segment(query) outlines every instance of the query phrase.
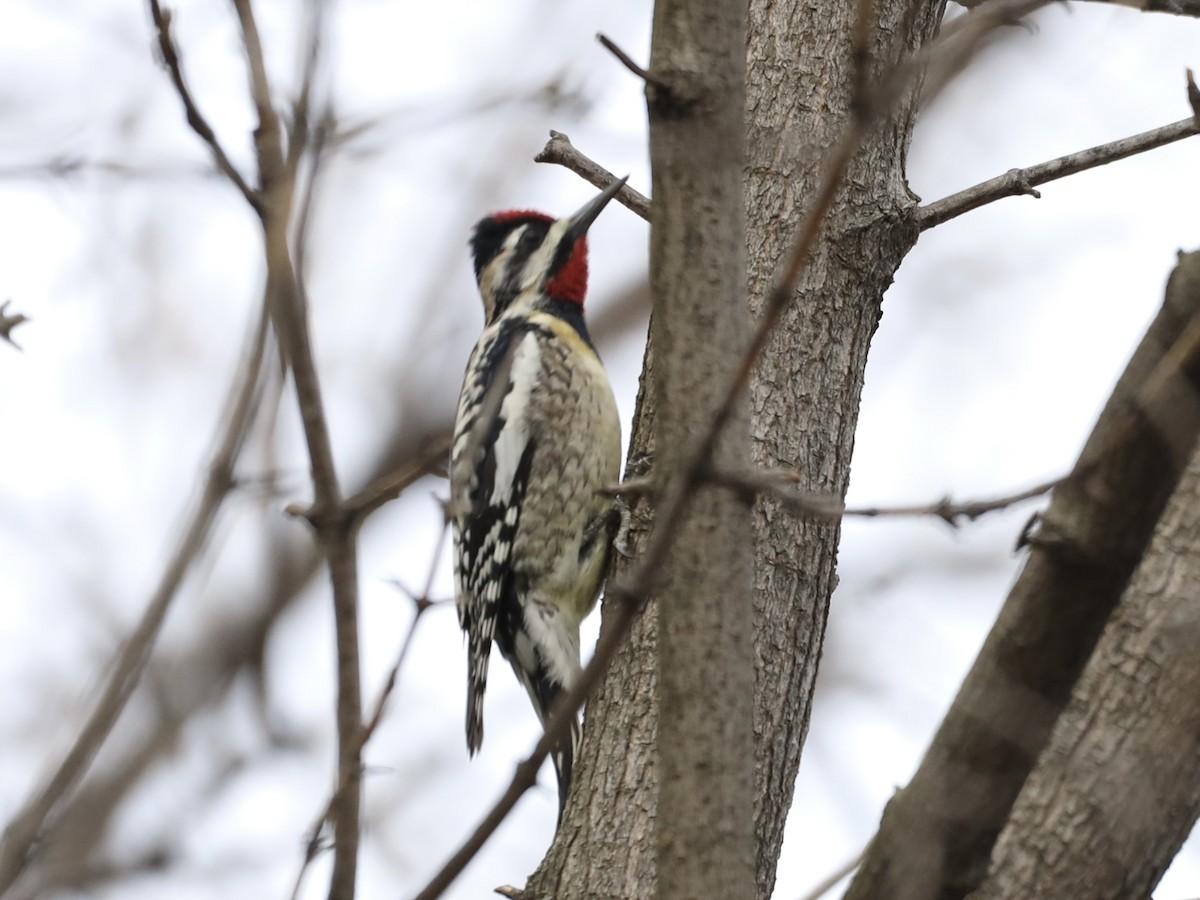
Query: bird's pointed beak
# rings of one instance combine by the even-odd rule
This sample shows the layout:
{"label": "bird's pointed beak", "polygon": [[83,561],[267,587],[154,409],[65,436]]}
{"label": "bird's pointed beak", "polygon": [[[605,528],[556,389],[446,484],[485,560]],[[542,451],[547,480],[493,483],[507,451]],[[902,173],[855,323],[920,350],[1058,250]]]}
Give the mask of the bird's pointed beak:
{"label": "bird's pointed beak", "polygon": [[568,219],[569,223],[564,239],[571,245],[583,236],[608,203],[618,193],[628,180],[628,175],[612,182],[596,197],[590,201]]}

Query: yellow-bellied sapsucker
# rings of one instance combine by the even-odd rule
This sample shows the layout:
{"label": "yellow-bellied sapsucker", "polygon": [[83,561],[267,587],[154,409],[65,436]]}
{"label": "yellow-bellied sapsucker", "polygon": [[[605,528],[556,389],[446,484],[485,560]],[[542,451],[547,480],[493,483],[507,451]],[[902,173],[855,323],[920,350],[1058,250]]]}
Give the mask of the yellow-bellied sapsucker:
{"label": "yellow-bellied sapsucker", "polygon": [[[468,643],[467,746],[473,756],[483,740],[483,705],[491,645],[494,639],[529,695],[543,727],[557,697],[572,684],[580,671],[579,626],[596,603],[620,517],[603,489],[619,480],[620,427],[612,391],[585,324],[582,307],[587,283],[587,229],[623,185],[622,178],[572,216],[560,219],[529,211],[507,211],[484,218],[474,228],[470,242],[476,278],[485,309],[485,328],[469,359],[456,416],[450,470],[457,612]],[[568,739],[552,753],[559,785],[559,816],[565,803],[580,729],[576,719]]]}

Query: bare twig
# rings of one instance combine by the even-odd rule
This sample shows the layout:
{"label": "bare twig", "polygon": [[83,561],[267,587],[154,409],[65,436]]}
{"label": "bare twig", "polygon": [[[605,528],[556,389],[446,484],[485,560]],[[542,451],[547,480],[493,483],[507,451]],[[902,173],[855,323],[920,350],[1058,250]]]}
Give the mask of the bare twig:
{"label": "bare twig", "polygon": [[1057,158],[1050,161],[1023,169],[1013,169],[1004,174],[925,206],[918,211],[918,223],[922,230],[933,227],[979,207],[1003,198],[1023,194],[1040,197],[1037,186],[1160,147],[1200,133],[1200,126],[1194,116],[1153,130]]}
{"label": "bare twig", "polygon": [[[215,709],[234,687],[260,675],[267,639],[283,613],[293,606],[316,563],[286,553],[268,561],[261,570],[270,576],[262,596],[247,600],[239,614],[219,618],[189,636],[188,645],[168,660],[160,658],[146,670],[141,691],[143,702],[149,701],[148,718],[150,731],[133,746],[110,747],[102,771],[94,772],[54,814],[54,824],[44,830],[35,865],[4,897],[8,900],[33,900],[72,892],[85,893],[96,888],[91,870],[106,864],[97,857],[105,844],[104,837],[123,808],[123,803],[142,783],[147,772],[166,763],[180,747],[180,734],[206,710]],[[269,401],[265,396],[255,424],[258,430]],[[175,847],[171,834],[159,833],[165,847]],[[202,795],[215,799],[215,792],[201,791]],[[202,811],[191,809],[185,815],[197,815]]]}
{"label": "bare twig", "polygon": [[[335,126],[335,120],[332,110],[326,110],[309,136],[303,139],[309,149],[310,161],[297,208],[294,244],[295,248],[295,264],[301,287],[305,284],[308,269],[309,229],[317,196],[317,188],[322,167],[329,148],[329,140]],[[288,171],[299,179],[300,165],[289,163]]]}
{"label": "bare twig", "polygon": [[[616,176],[578,151],[573,145],[566,134],[551,130],[549,140],[541,152],[534,158],[534,162],[562,165],[579,175],[594,186],[603,189],[616,180]],[[644,220],[649,221],[650,200],[626,183],[614,198]]]}
{"label": "bare twig", "polygon": [[329,890],[330,900],[354,900],[356,883],[361,797],[361,678],[359,658],[356,531],[344,512],[318,376],[315,365],[303,291],[288,242],[296,187],[294,173],[286,165],[282,131],[273,104],[261,41],[250,0],[232,0],[241,29],[248,64],[250,89],[258,119],[254,135],[263,202],[260,209],[267,266],[267,283],[274,325],[292,372],[310,463],[314,495],[313,507],[307,515],[328,564],[333,596],[338,688],[337,710],[339,786],[330,813],[335,839],[333,868]]}
{"label": "bare twig", "polygon": [[750,470],[735,472],[714,470],[707,477],[714,483],[756,495],[769,494],[798,515],[832,521],[845,517],[884,518],[934,517],[940,519],[952,528],[958,528],[964,521],[971,522],[985,515],[1049,493],[1071,476],[1063,476],[1014,492],[993,498],[958,502],[946,497],[932,503],[892,506],[848,507],[834,495],[800,492],[795,487],[801,476],[793,470]]}
{"label": "bare twig", "polygon": [[140,621],[120,652],[97,702],[65,757],[46,781],[9,822],[0,845],[0,894],[4,893],[20,875],[49,818],[65,796],[75,788],[110,733],[139,680],[170,607],[188,571],[206,545],[221,506],[233,487],[233,469],[257,410],[266,342],[266,317],[264,313],[234,378],[229,409],[214,451],[197,505]]}
{"label": "bare twig", "polygon": [[836,870],[832,872],[799,899],[802,900],[819,900],[827,894],[835,885],[854,871],[862,861],[866,851],[866,846]]}
{"label": "bare twig", "polygon": [[16,163],[0,166],[0,180],[43,178],[69,179],[85,173],[115,180],[139,181],[195,179],[208,180],[226,178],[224,174],[210,164],[185,162],[150,162],[140,163],[122,160],[63,154],[24,163]]}
{"label": "bare twig", "polygon": [[[1200,0],[1090,0],[1090,2],[1103,3],[1109,5],[1121,6],[1144,12],[1161,12],[1180,16],[1200,18]],[[974,8],[983,4],[988,0],[956,0],[958,5],[968,8]]]}
{"label": "bare twig", "polygon": [[292,122],[288,131],[287,168],[292,181],[296,180],[298,167],[309,143],[309,127],[312,105],[312,93],[319,61],[326,3],[322,0],[308,0],[306,22],[305,57],[300,90],[293,108]]}
{"label": "bare twig", "polygon": [[405,489],[424,476],[435,472],[447,463],[451,440],[450,433],[444,433],[429,441],[427,447],[412,459],[407,461],[402,469],[378,477],[357,493],[346,499],[343,506],[346,513],[358,525],[372,513],[397,497]]}
{"label": "bare twig", "polygon": [[1188,100],[1193,113],[1193,121],[1200,125],[1200,88],[1198,88],[1194,78],[1194,74],[1191,68],[1186,69],[1187,94]]}
{"label": "bare twig", "polygon": [[603,33],[597,33],[596,37],[600,44],[616,57],[631,73],[647,83],[661,87],[668,87],[667,83],[639,65],[624,51]]}
{"label": "bare twig", "polygon": [[211,126],[198,108],[186,84],[179,55],[170,31],[172,18],[170,11],[164,11],[157,0],[148,0],[151,17],[155,27],[160,53],[176,90],[184,106],[187,123],[208,147],[218,168],[242,194],[245,199],[257,211],[260,201],[257,192],[251,188],[223,149]]}
{"label": "bare twig", "polygon": [[7,312],[12,300],[5,300],[0,306],[0,338],[7,342],[19,351],[22,349],[11,336],[12,331],[18,326],[30,320],[25,314]]}
{"label": "bare twig", "polygon": [[[441,530],[432,556],[429,570],[423,590],[420,595],[409,595],[414,605],[414,614],[399,652],[373,708],[372,714],[361,729],[357,739],[360,754],[381,723],[389,699],[394,690],[401,669],[413,644],[417,626],[423,614],[439,602],[429,599],[439,560],[448,530],[449,520],[444,517]],[[343,771],[339,775],[338,784],[318,817],[310,828],[303,861],[294,883],[291,900],[297,900],[306,872],[315,858],[327,846],[321,839],[324,826],[338,806],[349,782]]]}
{"label": "bare twig", "polygon": [[[542,736],[528,757],[518,765],[508,787],[466,841],[418,895],[414,900],[433,900],[441,895],[471,860],[505,818],[526,790],[534,786],[538,770],[549,754],[567,735],[575,716],[604,676],[624,641],[640,607],[641,597],[633,595],[616,584],[606,590],[607,598],[619,598],[601,633],[594,655],[570,689],[562,694],[554,706]],[[660,538],[661,543],[670,538]]]}
{"label": "bare twig", "polygon": [[955,77],[965,68],[985,41],[991,38],[998,29],[1019,24],[1030,14],[1055,0],[989,0],[981,7],[943,26],[937,38],[897,66],[891,78],[879,80],[876,87],[877,95],[871,99],[874,105],[889,106],[908,89],[917,75],[924,72],[921,103],[927,104]]}

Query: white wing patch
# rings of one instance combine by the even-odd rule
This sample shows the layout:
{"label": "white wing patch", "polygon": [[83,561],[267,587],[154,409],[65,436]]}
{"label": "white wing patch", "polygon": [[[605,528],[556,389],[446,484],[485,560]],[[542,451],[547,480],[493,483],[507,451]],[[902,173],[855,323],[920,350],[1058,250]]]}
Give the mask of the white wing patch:
{"label": "white wing patch", "polygon": [[[490,503],[499,504],[509,500],[518,469],[530,437],[528,430],[527,409],[541,369],[541,355],[536,333],[528,332],[513,351],[510,375],[512,388],[504,397],[500,412],[504,422],[494,444],[495,474]],[[515,506],[506,511],[506,517],[516,515]]]}

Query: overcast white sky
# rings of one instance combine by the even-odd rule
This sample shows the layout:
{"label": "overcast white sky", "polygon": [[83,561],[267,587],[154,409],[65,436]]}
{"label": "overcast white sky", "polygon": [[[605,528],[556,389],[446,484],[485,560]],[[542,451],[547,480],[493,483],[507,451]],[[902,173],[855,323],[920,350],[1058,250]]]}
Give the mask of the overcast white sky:
{"label": "overcast white sky", "polygon": [[[0,295],[33,319],[15,333],[25,352],[0,352],[0,684],[0,818],[7,818],[75,730],[100,672],[145,605],[200,477],[229,376],[256,305],[262,276],[255,225],[236,192],[213,176],[163,72],[154,65],[146,11],[136,0],[9,0],[0,7]],[[327,169],[314,224],[310,297],[337,458],[346,484],[356,486],[393,417],[417,431],[450,417],[464,362],[481,320],[464,245],[469,225],[486,210],[512,205],[566,213],[593,192],[569,171],[531,163],[552,127],[645,192],[649,187],[640,85],[593,41],[600,30],[641,60],[649,47],[649,0],[424,3],[344,0],[332,7],[325,70],[342,124],[370,126]],[[850,492],[857,503],[909,502],[1004,493],[1065,471],[1159,300],[1176,250],[1199,245],[1197,143],[1186,142],[997,203],[923,235],[888,292],[868,374]],[[775,896],[793,898],[862,847],[894,787],[906,782],[1020,564],[1009,551],[1032,506],[951,533],[938,522],[847,522],[818,699]],[[122,808],[112,845],[118,862],[162,841],[177,853],[171,867],[87,896],[285,898],[300,863],[302,836],[330,789],[332,740],[331,620],[321,582],[271,636],[264,681],[271,727],[300,739],[300,749],[280,750],[263,730],[249,683],[185,732],[179,753]],[[967,71],[920,119],[908,172],[914,192],[930,201],[1005,171],[1185,117],[1184,67],[1200,67],[1200,23],[1087,2],[1051,7]],[[369,746],[362,900],[410,895],[461,840],[535,741],[537,724],[505,666],[494,667],[484,753],[468,763],[462,738],[463,654],[454,614],[444,607],[428,614],[385,724]],[[278,420],[278,493],[234,500],[217,541],[174,609],[159,651],[167,659],[208,623],[237,613],[271,548],[308,539],[281,509],[308,492],[290,395]],[[361,560],[366,694],[375,696],[412,613],[388,579],[421,585],[437,538],[439,481],[427,481],[381,513],[364,535]],[[238,163],[249,172],[251,113],[229,4],[192,0],[176,5],[175,29],[196,96]],[[476,898],[533,870],[553,832],[555,796],[549,771],[450,894]],[[645,273],[645,224],[616,206],[593,229],[591,309],[602,310]],[[300,3],[257,3],[276,81],[293,83]],[[641,333],[601,342],[628,429],[641,353]],[[1200,896],[1200,851],[1187,849],[1156,894],[1162,900]],[[130,747],[149,707],[140,700],[114,739]],[[45,173],[53,159],[91,164],[70,178]],[[326,862],[314,866],[304,897],[324,896]],[[213,762],[233,757],[243,768],[218,783]],[[444,558],[433,593],[451,593]],[[134,177],[94,170],[110,163],[138,170]]]}

